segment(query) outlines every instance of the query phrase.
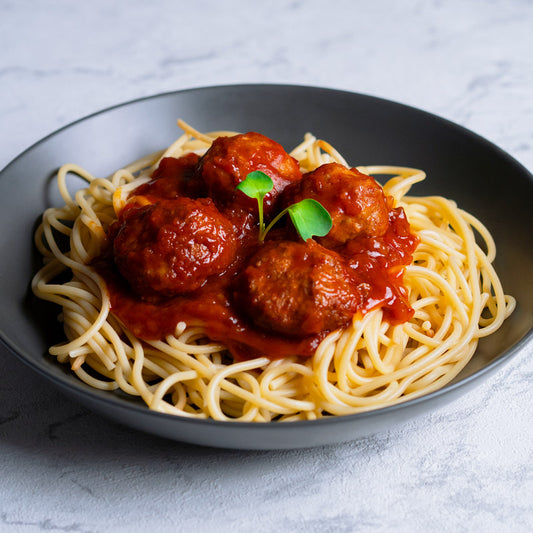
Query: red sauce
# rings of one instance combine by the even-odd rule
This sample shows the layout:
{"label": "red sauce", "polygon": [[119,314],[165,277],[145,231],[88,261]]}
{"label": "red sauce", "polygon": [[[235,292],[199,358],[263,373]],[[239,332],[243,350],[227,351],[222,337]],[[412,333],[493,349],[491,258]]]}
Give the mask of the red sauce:
{"label": "red sauce", "polygon": [[[234,236],[221,241],[216,253],[224,258],[226,268],[213,269],[214,261],[200,260],[200,278],[205,263],[204,282],[195,283],[194,290],[183,289],[183,256],[212,254],[217,241],[200,234],[192,222],[184,225],[182,218],[174,223],[191,238],[174,237],[171,217],[167,217],[163,243],[176,243],[176,259],[168,259],[168,272],[161,264],[161,257],[151,258],[158,253],[161,236],[152,237],[156,244],[145,243],[145,222],[141,215],[132,217],[132,212],[150,204],[183,203],[183,197],[204,198],[205,189],[201,173],[202,161],[190,154],[179,159],[164,160],[150,182],[134,191],[127,206],[109,230],[106,249],[92,264],[105,280],[110,295],[112,312],[134,335],[143,340],[157,340],[173,334],[178,322],[203,325],[211,339],[224,344],[237,361],[259,356],[279,358],[291,355],[312,356],[320,342],[333,328],[347,325],[354,314],[363,315],[371,309],[381,306],[388,321],[401,324],[412,316],[403,282],[403,267],[411,262],[418,240],[410,231],[408,222],[402,208],[390,208],[391,200],[384,199],[388,223],[385,230],[381,219],[379,236],[367,231],[340,244],[326,241],[328,248],[314,241],[302,242],[289,224],[271,231],[263,245],[258,242],[256,216],[253,211],[227,200],[214,206],[205,200],[195,200],[200,207],[207,205],[210,224],[222,217],[233,227]],[[131,232],[130,224],[140,224],[132,234],[142,236],[127,242],[133,256],[132,265],[137,265],[140,257],[152,277],[162,270],[166,284],[174,275],[178,281],[175,294],[147,289],[145,280],[135,286],[142,271],[128,281],[122,274],[129,267],[122,247],[113,246],[123,232]],[[284,200],[281,190],[275,201],[282,204]],[[294,183],[307,178],[298,174]],[[291,316],[283,321],[283,309]],[[343,211],[342,225],[348,223]],[[243,142],[239,136],[235,142]],[[358,213],[358,225],[362,215]]]}

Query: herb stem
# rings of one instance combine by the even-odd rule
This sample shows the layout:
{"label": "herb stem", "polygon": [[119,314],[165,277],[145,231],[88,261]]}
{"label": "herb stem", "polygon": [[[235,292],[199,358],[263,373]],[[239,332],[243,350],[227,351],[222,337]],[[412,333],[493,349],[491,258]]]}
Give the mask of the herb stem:
{"label": "herb stem", "polygon": [[259,226],[259,242],[263,242],[265,236],[268,230],[269,229],[265,230],[265,228],[263,206],[264,195],[258,195],[257,200],[258,204]]}
{"label": "herb stem", "polygon": [[287,213],[289,208],[286,208],[277,215],[269,224],[263,231],[260,231],[259,240],[262,244],[266,235],[275,224]]}

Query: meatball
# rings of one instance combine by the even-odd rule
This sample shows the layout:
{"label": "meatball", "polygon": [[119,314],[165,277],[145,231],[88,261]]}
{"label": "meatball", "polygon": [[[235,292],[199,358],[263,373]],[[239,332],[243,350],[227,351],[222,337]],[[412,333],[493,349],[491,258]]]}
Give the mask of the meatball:
{"label": "meatball", "polygon": [[246,178],[250,172],[260,170],[267,174],[273,180],[273,190],[264,197],[264,209],[265,215],[271,211],[277,197],[285,188],[289,184],[300,180],[302,176],[298,162],[286,152],[280,144],[261,134],[253,132],[227,137],[218,137],[200,161],[200,173],[207,186],[209,196],[222,204],[235,204],[254,212],[257,208],[257,202],[236,189],[237,185]]}
{"label": "meatball", "polygon": [[327,249],[310,239],[306,243],[287,241],[270,242],[262,247],[251,259],[239,277],[234,295],[237,303],[258,327],[293,337],[303,337],[334,329],[344,325],[352,318],[358,307],[360,287],[356,284],[355,275],[344,263],[343,259],[336,253]]}
{"label": "meatball", "polygon": [[296,186],[289,196],[288,203],[294,203],[306,198],[312,198],[320,202],[328,211],[332,218],[332,228],[326,236],[318,240],[323,246],[334,248],[360,236],[375,237],[383,235],[388,227],[388,204],[381,186],[371,177],[363,174],[354,168],[350,169],[338,163],[328,163],[321,166],[304,176],[301,182]]}
{"label": "meatball", "polygon": [[201,180],[194,176],[199,160],[199,156],[193,153],[189,153],[178,158],[170,157],[163,158],[151,176],[151,181],[139,186],[132,192],[131,196],[142,196],[160,198],[175,198],[179,196],[198,197],[204,195],[204,186]]}
{"label": "meatball", "polygon": [[210,199],[192,199],[181,197],[174,199],[165,199],[152,204],[126,206],[120,216],[118,229],[113,244],[114,261],[118,269],[134,290],[142,296],[148,296],[158,293],[169,296],[185,293],[200,288],[209,276],[222,273],[230,265],[236,254],[236,241],[232,225],[218,210]]}

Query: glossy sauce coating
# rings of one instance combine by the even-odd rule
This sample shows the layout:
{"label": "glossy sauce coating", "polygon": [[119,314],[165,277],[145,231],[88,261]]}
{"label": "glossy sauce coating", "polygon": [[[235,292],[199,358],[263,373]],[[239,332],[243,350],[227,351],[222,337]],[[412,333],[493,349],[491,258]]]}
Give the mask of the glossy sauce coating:
{"label": "glossy sauce coating", "polygon": [[113,242],[113,253],[118,270],[140,296],[148,297],[154,293],[172,296],[196,290],[204,284],[210,276],[223,273],[235,258],[237,250],[236,239],[233,226],[227,218],[218,211],[211,199],[193,199],[185,197],[161,198],[152,204],[145,196],[137,196],[120,214]]}
{"label": "glossy sauce coating", "polygon": [[[109,245],[93,265],[106,281],[111,299],[112,312],[138,337],[145,340],[161,339],[174,333],[177,323],[202,324],[212,340],[224,343],[236,360],[260,356],[275,358],[292,355],[311,356],[329,331],[348,325],[352,318],[380,306],[389,322],[400,323],[413,316],[402,281],[403,266],[410,263],[418,239],[411,234],[403,209],[391,208],[391,202],[372,178],[337,164],[326,165],[303,177],[297,168],[289,171],[292,158],[257,133],[215,140],[211,149],[199,160],[191,154],[175,160],[163,160],[149,183],[134,190],[126,206],[108,232]],[[231,188],[254,169],[269,173],[268,168],[283,168],[284,175],[270,195],[270,205],[279,209],[295,200],[313,196],[332,213],[333,227],[328,238],[304,243],[289,224],[273,229],[263,244],[259,243],[256,215]],[[206,191],[227,188],[218,200],[202,197]],[[224,162],[219,145],[231,152],[230,163]],[[255,154],[251,162],[247,158],[251,151]],[[310,185],[304,182],[311,175]]]}
{"label": "glossy sauce coating", "polygon": [[350,169],[338,163],[327,163],[307,174],[303,178],[293,189],[286,203],[294,203],[306,198],[312,198],[318,200],[329,212],[333,221],[333,227],[327,236],[316,239],[326,247],[335,247],[362,236],[379,236],[384,234],[388,226],[388,206],[382,188],[369,176],[363,174],[354,168]]}
{"label": "glossy sauce coating", "polygon": [[221,137],[217,138],[202,159],[198,170],[198,174],[206,185],[208,195],[215,200],[217,204],[239,206],[256,213],[257,207],[256,201],[248,197],[235,188],[251,172],[257,170],[265,172],[273,180],[273,190],[264,197],[264,212],[267,216],[272,210],[279,194],[291,183],[299,182],[302,176],[297,161],[287,153],[280,144],[261,134],[254,132],[250,132],[230,137]]}
{"label": "glossy sauce coating", "polygon": [[181,196],[192,198],[204,197],[207,196],[204,183],[200,180],[196,179],[194,175],[200,158],[197,154],[189,153],[179,158],[167,157],[161,160],[156,170],[153,172],[151,181],[138,187],[131,196],[143,196],[150,199],[154,202],[164,198],[172,199]]}
{"label": "glossy sauce coating", "polygon": [[261,247],[250,259],[239,277],[234,293],[236,302],[253,317],[253,322],[265,330],[271,330],[290,337],[317,334],[326,330],[332,330],[347,323],[364,301],[356,274],[347,264],[340,255],[323,247],[311,239],[307,243],[283,240],[270,242]]}

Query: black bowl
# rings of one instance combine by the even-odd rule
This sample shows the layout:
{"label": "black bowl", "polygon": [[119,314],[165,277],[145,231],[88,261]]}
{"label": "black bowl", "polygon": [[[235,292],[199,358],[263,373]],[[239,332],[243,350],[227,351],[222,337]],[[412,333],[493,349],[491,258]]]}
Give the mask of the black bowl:
{"label": "black bowl", "polygon": [[[205,445],[246,449],[276,449],[314,446],[356,439],[387,428],[420,414],[432,411],[476,386],[524,347],[533,335],[533,178],[527,170],[500,149],[470,131],[428,113],[382,99],[330,89],[277,85],[243,85],[202,88],[153,96],[107,109],[63,128],[29,148],[2,171],[0,183],[0,215],[4,227],[0,241],[1,262],[0,279],[0,335],[8,349],[62,391],[93,410],[129,426],[172,439]],[[352,165],[389,164],[422,168],[428,173],[426,181],[414,187],[413,195],[438,194],[455,199],[458,204],[482,220],[493,234],[499,251],[495,264],[506,292],[518,298],[518,308],[495,335],[481,341],[472,361],[452,383],[437,392],[398,405],[360,414],[310,421],[264,424],[193,420],[152,412],[144,405],[120,393],[101,392],[88,387],[46,354],[48,346],[62,338],[54,306],[35,300],[28,287],[38,261],[32,242],[33,230],[41,212],[49,205],[61,205],[52,178],[59,165],[75,162],[102,177],[134,159],[169,145],[179,134],[175,120],[180,117],[203,131],[223,129],[242,131],[255,130],[273,138],[291,150],[308,130],[332,143]]]}

